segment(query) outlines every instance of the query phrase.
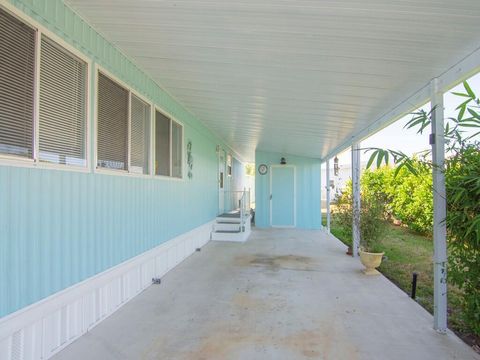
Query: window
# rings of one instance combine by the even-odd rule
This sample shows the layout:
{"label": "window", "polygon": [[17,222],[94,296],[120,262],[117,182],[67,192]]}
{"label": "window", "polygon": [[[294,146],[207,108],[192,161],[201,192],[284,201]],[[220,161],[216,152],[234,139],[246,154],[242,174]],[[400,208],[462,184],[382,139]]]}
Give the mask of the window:
{"label": "window", "polygon": [[131,163],[130,170],[131,172],[148,174],[149,148],[150,143],[149,138],[150,110],[150,106],[133,94],[131,94]]}
{"label": "window", "polygon": [[183,174],[183,126],[156,110],[155,119],[155,174],[157,175],[170,176],[178,178],[182,178]]}
{"label": "window", "polygon": [[41,49],[40,78],[39,129],[39,160],[43,161],[62,164],[86,166],[86,109],[87,64],[62,48],[48,38],[42,36]]}
{"label": "window", "polygon": [[[71,53],[52,40],[7,12],[0,8],[0,154],[17,156],[37,161],[68,165],[86,166],[87,112],[87,63]],[[40,83],[36,83],[36,70],[38,66],[39,71],[38,78]],[[37,38],[41,39],[39,44],[35,43]],[[40,51],[37,55],[37,44]]]}
{"label": "window", "polygon": [[133,93],[128,89],[100,71],[98,77],[97,120],[97,168],[129,171],[130,173],[149,174],[150,119],[151,106]]}
{"label": "window", "polygon": [[157,175],[170,176],[170,119],[158,111],[156,111],[155,134],[155,174]]}
{"label": "window", "polygon": [[182,178],[182,158],[183,154],[182,153],[183,141],[182,126],[172,120],[172,177]]}
{"label": "window", "polygon": [[129,91],[118,84],[100,72],[98,75],[98,95],[97,104],[98,108],[97,131],[97,166],[101,168],[124,170],[128,170],[128,114]]}
{"label": "window", "polygon": [[33,158],[34,140],[34,117],[35,43],[36,31],[1,9],[0,10],[0,136],[0,154],[13,155],[29,158]]}
{"label": "window", "polygon": [[230,176],[232,175],[232,157],[229,153],[227,156],[227,175]]}

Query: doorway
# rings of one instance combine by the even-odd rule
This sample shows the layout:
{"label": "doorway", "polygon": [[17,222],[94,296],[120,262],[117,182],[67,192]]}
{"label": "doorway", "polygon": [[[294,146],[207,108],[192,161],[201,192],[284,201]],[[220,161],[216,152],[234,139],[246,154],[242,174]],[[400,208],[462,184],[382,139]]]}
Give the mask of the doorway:
{"label": "doorway", "polygon": [[296,221],[295,179],[295,167],[291,165],[272,165],[270,175],[270,222],[272,227],[295,227]]}
{"label": "doorway", "polygon": [[218,213],[222,215],[225,211],[225,178],[226,158],[226,154],[225,150],[221,149],[219,150],[218,163],[218,173],[219,195],[219,203],[218,207],[219,207]]}

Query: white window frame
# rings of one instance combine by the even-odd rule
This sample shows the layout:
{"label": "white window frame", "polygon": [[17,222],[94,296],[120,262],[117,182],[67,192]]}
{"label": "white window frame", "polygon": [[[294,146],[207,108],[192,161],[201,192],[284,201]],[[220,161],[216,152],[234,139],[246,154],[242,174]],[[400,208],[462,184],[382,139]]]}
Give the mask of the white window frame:
{"label": "white window frame", "polygon": [[[7,3],[1,2],[0,8],[5,11],[36,31],[35,38],[35,64],[34,87],[33,131],[32,158],[26,158],[18,156],[5,154],[0,154],[0,165],[53,169],[61,170],[85,172],[90,172],[91,154],[90,155],[91,142],[90,138],[91,108],[91,91],[90,87],[91,81],[91,76],[92,60],[83,53],[36,21],[26,15],[12,5]],[[63,49],[85,62],[86,66],[86,92],[85,157],[85,165],[81,166],[65,164],[58,164],[39,161],[39,113],[40,91],[40,75],[41,43],[42,35],[48,38],[57,44]]]}
{"label": "white window frame", "polygon": [[[185,177],[185,153],[184,149],[185,129],[183,122],[179,121],[173,116],[169,113],[158,106],[156,104],[153,113],[153,119],[152,138],[153,136],[152,145],[152,173],[155,178],[162,179],[167,179],[177,181],[184,181]],[[154,168],[155,164],[155,141],[156,113],[157,111],[162,114],[170,120],[169,140],[170,154],[170,168],[169,175],[157,175]],[[172,174],[173,170],[172,147],[173,142],[172,139],[172,128],[173,130],[172,122],[174,122],[182,128],[181,145],[182,152],[181,161],[182,177],[174,177]]]}
{"label": "white window frame", "polygon": [[[152,151],[152,137],[154,126],[154,111],[155,105],[146,97],[134,89],[125,82],[111,72],[96,63],[94,69],[95,73],[94,90],[94,101],[95,105],[94,110],[94,145],[93,168],[95,173],[122,175],[140,177],[149,177],[153,174],[152,167],[152,160],[153,156]],[[128,135],[127,150],[127,170],[120,170],[97,167],[98,159],[98,87],[99,75],[100,73],[116,83],[123,88],[128,91],[128,126],[127,131]],[[131,171],[131,102],[132,95],[134,95],[150,107],[149,139],[150,143],[148,147],[148,161],[147,159],[148,171],[146,174]]]}

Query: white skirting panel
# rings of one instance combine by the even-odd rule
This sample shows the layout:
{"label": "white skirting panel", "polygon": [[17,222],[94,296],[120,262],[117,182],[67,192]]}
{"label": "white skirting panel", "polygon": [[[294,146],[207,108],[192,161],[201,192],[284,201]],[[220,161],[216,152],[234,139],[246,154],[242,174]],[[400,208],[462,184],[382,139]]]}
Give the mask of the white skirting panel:
{"label": "white skirting panel", "polygon": [[187,233],[181,235],[159,246],[108,270],[5,317],[0,320],[0,359],[4,360],[35,359],[47,359],[102,321],[151,284],[154,277],[161,277],[210,240],[213,222],[209,222]]}

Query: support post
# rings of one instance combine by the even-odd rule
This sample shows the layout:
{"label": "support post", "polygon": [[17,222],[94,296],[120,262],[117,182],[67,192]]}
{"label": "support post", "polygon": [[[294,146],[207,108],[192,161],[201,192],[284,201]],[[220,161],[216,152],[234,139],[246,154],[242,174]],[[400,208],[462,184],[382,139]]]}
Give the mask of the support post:
{"label": "support post", "polygon": [[330,224],[331,220],[330,209],[331,191],[330,182],[330,166],[329,159],[327,159],[326,164],[326,224],[328,233],[330,233]]}
{"label": "support post", "polygon": [[360,211],[361,207],[360,198],[360,143],[354,143],[351,148],[352,156],[352,169],[353,203],[352,226],[352,245],[353,257],[357,257],[360,244]]}
{"label": "support post", "polygon": [[446,226],[444,222],[446,215],[446,200],[445,177],[444,171],[445,167],[444,161],[445,157],[444,118],[443,92],[439,89],[438,79],[434,78],[431,83],[431,98],[432,116],[430,141],[432,148],[433,176],[433,196],[434,216],[433,223],[434,259],[434,329],[441,333],[445,333],[447,328],[447,285],[446,281],[447,269],[447,255]]}

